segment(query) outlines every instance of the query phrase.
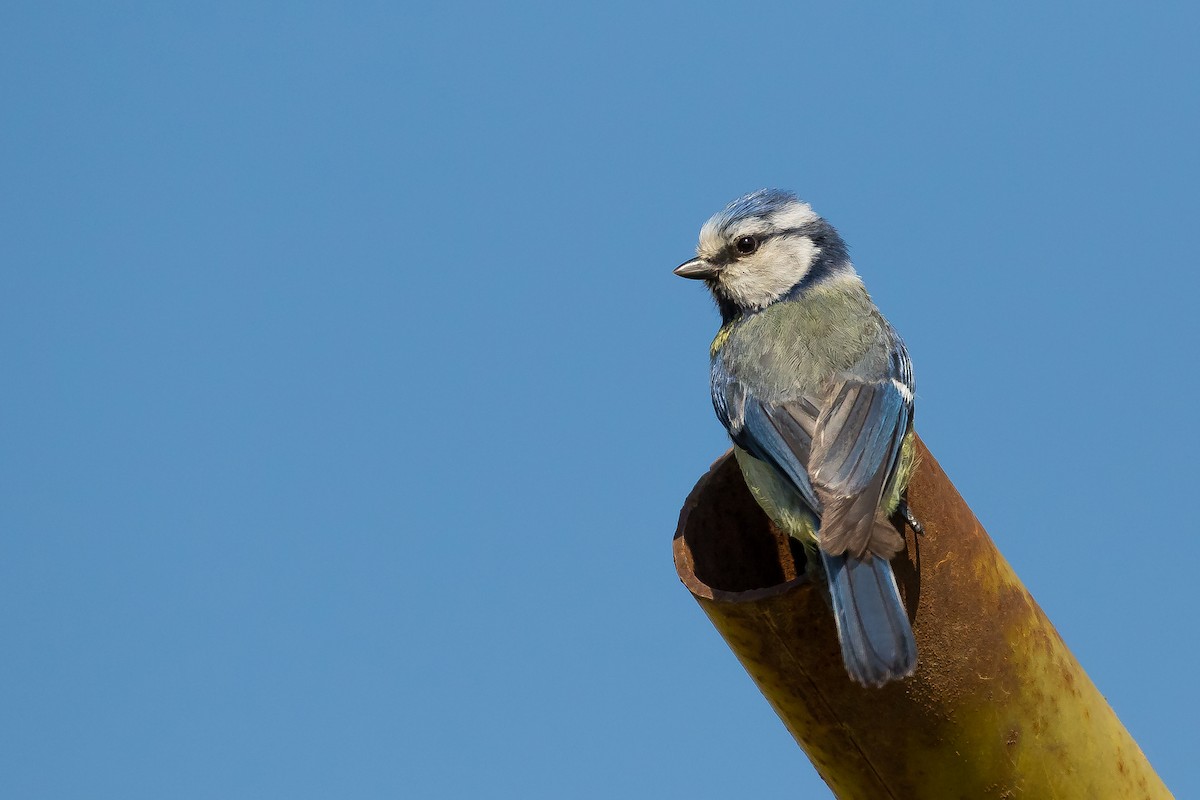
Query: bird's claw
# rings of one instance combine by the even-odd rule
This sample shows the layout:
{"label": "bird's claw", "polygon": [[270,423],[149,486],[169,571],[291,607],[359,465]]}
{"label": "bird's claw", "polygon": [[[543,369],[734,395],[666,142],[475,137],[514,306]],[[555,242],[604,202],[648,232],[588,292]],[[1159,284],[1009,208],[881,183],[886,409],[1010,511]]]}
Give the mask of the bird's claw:
{"label": "bird's claw", "polygon": [[924,530],[923,526],[913,513],[906,500],[901,500],[897,508],[897,510],[903,518],[916,534],[920,536],[924,536]]}

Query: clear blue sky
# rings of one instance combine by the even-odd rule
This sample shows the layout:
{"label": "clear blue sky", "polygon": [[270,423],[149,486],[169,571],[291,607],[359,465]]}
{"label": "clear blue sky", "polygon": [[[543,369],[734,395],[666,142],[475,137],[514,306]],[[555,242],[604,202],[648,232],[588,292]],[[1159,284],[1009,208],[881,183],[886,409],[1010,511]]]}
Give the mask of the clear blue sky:
{"label": "clear blue sky", "polygon": [[675,576],[670,545],[679,506],[695,480],[727,445],[707,399],[707,346],[717,318],[701,287],[670,274],[692,252],[700,223],[734,196],[766,185],[795,189],[841,229],[876,300],[907,339],[917,369],[918,429],[1170,787],[1181,797],[1200,796],[1196,755],[1199,425],[1197,414],[1200,14],[1188,4],[1003,4],[601,4],[171,4],[8,2],[0,13],[1,330],[5,376],[0,394],[0,791],[8,798],[829,797],[827,790]]}

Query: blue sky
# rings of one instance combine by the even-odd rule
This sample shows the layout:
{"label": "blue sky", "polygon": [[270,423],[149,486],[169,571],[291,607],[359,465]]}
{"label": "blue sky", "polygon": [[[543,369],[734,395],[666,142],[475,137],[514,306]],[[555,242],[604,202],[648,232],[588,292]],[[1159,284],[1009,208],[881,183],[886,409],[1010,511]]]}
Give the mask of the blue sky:
{"label": "blue sky", "polygon": [[701,287],[672,276],[705,218],[735,196],[766,185],[795,189],[840,228],[876,301],[906,338],[917,370],[917,428],[1170,787],[1181,797],[1200,794],[1195,758],[1197,557],[1197,196],[1200,173],[1200,13],[1186,4],[806,4],[608,4],[106,4],[8,3],[0,13],[0,75],[6,112],[0,131],[0,317],[6,377],[0,390],[0,687],[0,787],[7,798],[830,796],[676,577],[669,548],[680,502],[726,442],[707,399],[707,345],[717,318]]}

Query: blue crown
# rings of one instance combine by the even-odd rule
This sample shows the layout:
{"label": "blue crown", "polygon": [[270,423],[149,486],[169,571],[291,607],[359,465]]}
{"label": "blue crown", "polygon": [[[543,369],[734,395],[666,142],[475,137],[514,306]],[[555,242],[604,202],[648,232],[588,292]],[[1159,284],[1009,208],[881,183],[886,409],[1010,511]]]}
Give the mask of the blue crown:
{"label": "blue crown", "polygon": [[799,201],[794,193],[777,189],[761,189],[734,200],[713,218],[719,229],[723,230],[744,219],[767,216]]}

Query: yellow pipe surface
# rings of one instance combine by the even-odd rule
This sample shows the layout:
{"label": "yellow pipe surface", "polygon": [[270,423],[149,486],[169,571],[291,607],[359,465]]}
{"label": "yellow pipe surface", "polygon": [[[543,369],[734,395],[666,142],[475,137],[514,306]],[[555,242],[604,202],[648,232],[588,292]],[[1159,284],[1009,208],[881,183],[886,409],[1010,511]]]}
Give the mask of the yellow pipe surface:
{"label": "yellow pipe surface", "polygon": [[804,575],[802,550],[772,526],[751,497],[731,453],[722,457],[694,488],[682,511],[673,549],[678,573],[836,796],[844,800],[990,798],[1121,800],[1171,798],[1168,790],[926,448],[918,442],[919,465],[909,487],[909,504],[926,529],[921,538],[906,530],[908,548],[893,562],[918,643],[919,665],[913,677],[874,690],[851,683],[842,664],[833,617],[822,594]]}

